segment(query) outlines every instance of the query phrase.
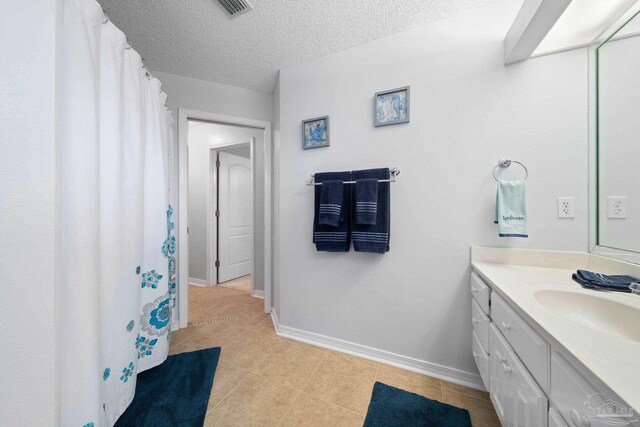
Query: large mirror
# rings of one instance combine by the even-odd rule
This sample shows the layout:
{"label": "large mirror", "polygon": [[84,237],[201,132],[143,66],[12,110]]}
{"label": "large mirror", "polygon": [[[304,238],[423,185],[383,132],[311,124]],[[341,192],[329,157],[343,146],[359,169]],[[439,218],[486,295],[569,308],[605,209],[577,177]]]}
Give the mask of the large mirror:
{"label": "large mirror", "polygon": [[615,28],[595,48],[596,74],[596,141],[595,156],[597,167],[594,179],[597,205],[594,210],[596,217],[594,221],[597,246],[612,253],[622,254],[624,258],[637,262],[638,256],[628,252],[640,253],[640,14],[623,20],[622,27]]}

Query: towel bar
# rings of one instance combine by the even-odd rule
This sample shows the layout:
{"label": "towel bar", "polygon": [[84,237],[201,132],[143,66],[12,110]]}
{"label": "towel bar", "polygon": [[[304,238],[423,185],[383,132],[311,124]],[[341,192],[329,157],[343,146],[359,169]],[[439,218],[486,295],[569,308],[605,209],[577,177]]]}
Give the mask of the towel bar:
{"label": "towel bar", "polygon": [[516,163],[520,165],[524,169],[525,173],[524,181],[525,180],[527,180],[528,176],[528,170],[524,164],[518,161],[506,157],[502,159],[498,161],[498,163],[493,169],[492,174],[495,180],[499,182],[501,181],[496,177],[496,171],[498,167],[503,168],[508,168],[512,163]]}
{"label": "towel bar", "polygon": [[[389,172],[390,174],[390,179],[386,179],[378,180],[378,182],[395,182],[397,177],[400,173],[400,169],[396,167],[392,168]],[[314,174],[311,174],[311,178],[310,179],[306,184],[307,185],[316,185],[314,186],[322,185],[322,183],[315,183],[314,180]],[[344,184],[354,184],[357,182],[355,181],[344,181],[343,185]]]}

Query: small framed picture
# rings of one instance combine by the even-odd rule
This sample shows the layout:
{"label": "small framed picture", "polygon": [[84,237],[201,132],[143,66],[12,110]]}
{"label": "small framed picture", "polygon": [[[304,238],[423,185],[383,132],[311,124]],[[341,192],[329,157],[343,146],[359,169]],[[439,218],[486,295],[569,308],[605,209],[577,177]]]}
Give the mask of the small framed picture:
{"label": "small framed picture", "polygon": [[302,121],[302,128],[303,148],[308,149],[326,147],[330,145],[329,136],[329,116],[324,116]]}
{"label": "small framed picture", "polygon": [[376,93],[375,96],[375,125],[376,127],[410,122],[410,86],[390,90]]}

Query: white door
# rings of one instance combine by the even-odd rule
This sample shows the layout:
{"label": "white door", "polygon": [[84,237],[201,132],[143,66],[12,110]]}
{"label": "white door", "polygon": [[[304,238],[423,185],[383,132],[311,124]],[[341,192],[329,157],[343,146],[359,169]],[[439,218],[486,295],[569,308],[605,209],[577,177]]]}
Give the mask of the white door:
{"label": "white door", "polygon": [[251,182],[252,178],[250,159],[222,152],[220,152],[218,207],[219,212],[218,253],[219,266],[218,271],[218,282],[222,283],[251,273],[252,259],[253,223],[252,190]]}

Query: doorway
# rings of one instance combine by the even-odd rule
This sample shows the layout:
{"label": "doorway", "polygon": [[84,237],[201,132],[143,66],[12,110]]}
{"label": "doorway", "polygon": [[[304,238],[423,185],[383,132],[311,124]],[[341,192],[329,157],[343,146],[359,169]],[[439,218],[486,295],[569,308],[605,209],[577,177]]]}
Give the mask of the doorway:
{"label": "doorway", "polygon": [[[180,187],[178,274],[178,314],[180,327],[215,320],[220,313],[239,315],[220,308],[217,299],[207,308],[206,298],[243,292],[253,301],[264,307],[262,311],[270,313],[271,277],[271,203],[270,176],[271,172],[270,123],[179,109]],[[219,288],[217,295],[209,292]]]}

